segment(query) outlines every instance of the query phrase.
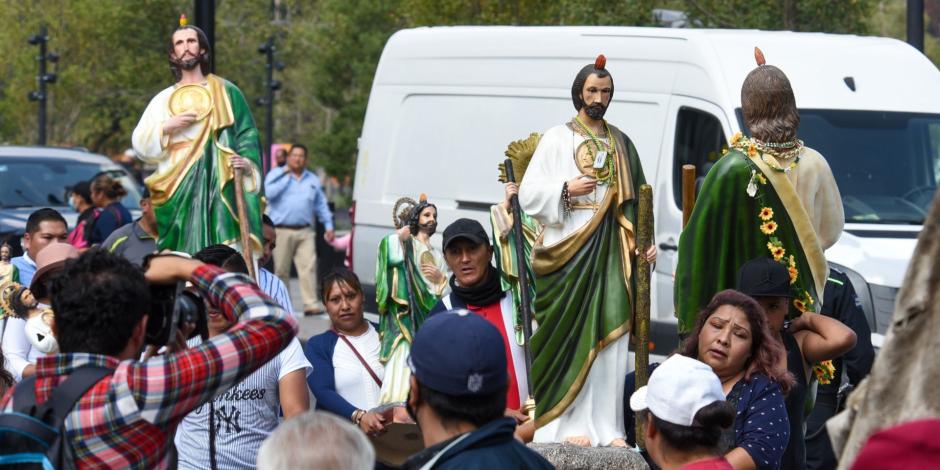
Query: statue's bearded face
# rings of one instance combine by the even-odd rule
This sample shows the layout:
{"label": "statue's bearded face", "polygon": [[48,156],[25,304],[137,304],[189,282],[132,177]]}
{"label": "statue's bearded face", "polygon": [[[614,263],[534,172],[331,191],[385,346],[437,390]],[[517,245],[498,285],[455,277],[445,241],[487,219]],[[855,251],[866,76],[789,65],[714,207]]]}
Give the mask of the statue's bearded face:
{"label": "statue's bearded face", "polygon": [[202,56],[206,51],[200,48],[197,32],[192,29],[182,29],[174,33],[172,38],[174,55],[173,60],[182,70],[192,70],[199,65],[200,60]]}
{"label": "statue's bearded face", "polygon": [[437,224],[437,210],[432,206],[428,206],[421,211],[418,221],[419,230],[424,232],[431,236],[436,232]]}
{"label": "statue's bearded face", "polygon": [[586,78],[581,97],[584,104],[584,111],[591,119],[598,120],[603,119],[610,102],[612,90],[612,80],[610,75],[600,78],[595,74],[591,74]]}

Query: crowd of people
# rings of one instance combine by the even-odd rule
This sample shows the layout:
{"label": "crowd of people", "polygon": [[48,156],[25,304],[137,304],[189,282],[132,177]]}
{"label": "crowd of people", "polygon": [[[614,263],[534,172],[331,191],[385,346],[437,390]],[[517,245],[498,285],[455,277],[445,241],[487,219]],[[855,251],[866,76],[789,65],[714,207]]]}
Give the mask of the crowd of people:
{"label": "crowd of people", "polygon": [[[476,220],[460,218],[445,226],[440,250],[431,240],[438,227],[437,207],[426,196],[398,201],[394,209],[395,231],[382,240],[375,265],[379,325],[366,321],[364,290],[356,273],[340,267],[317,279],[314,224],[322,223],[327,241],[335,235],[319,179],[307,169],[307,147],[295,143],[280,165],[262,177],[258,139],[242,93],[231,83],[208,72],[209,47],[202,30],[180,23],[167,48],[175,83],[153,98],[133,135],[139,157],[159,166],[141,200],[138,220],[119,202],[127,191],[107,174],[73,186],[70,202],[80,216],[72,231],[61,213],[47,207],[30,214],[22,240],[24,255],[10,259],[10,246],[0,246],[0,307],[3,311],[0,419],[24,415],[46,423],[45,438],[56,445],[38,451],[8,437],[28,428],[0,425],[0,457],[45,459],[48,467],[72,460],[78,468],[259,468],[548,469],[554,466],[527,443],[639,448],[650,467],[668,469],[826,469],[836,464],[820,424],[841,407],[845,385],[858,383],[871,366],[873,352],[862,312],[844,275],[826,267],[822,253],[842,229],[841,208],[820,208],[839,197],[823,158],[794,137],[799,121],[787,77],[760,58],[743,89],[744,119],[755,138],[734,137],[731,151],[710,171],[682,239],[676,281],[681,346],[663,363],[651,365],[648,383],[639,387],[626,362],[638,291],[637,261],[656,262],[657,249],[637,246],[638,193],[646,183],[636,148],[627,135],[602,119],[613,95],[613,80],[603,56],[580,69],[571,88],[577,117],[543,134],[519,183],[506,183],[504,200],[491,206],[491,232]],[[330,329],[301,343],[287,287],[292,264],[297,270],[305,315],[328,314]],[[892,434],[880,437],[855,465],[862,469],[892,449]],[[928,423],[897,431],[903,437],[930,427]],[[181,102],[204,106],[177,110]]]}

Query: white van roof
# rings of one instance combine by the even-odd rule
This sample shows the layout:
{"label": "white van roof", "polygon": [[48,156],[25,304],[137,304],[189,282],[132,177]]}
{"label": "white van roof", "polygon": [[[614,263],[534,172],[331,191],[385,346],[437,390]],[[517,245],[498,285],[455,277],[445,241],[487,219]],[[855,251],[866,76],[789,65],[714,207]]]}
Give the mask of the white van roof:
{"label": "white van roof", "polygon": [[[925,56],[903,42],[888,38],[833,34],[735,30],[683,29],[632,27],[553,27],[462,26],[454,27],[426,27],[399,31],[390,38],[380,62],[375,85],[384,86],[406,85],[492,87],[522,86],[530,88],[568,89],[575,71],[602,52],[606,57],[616,85],[630,81],[630,91],[696,96],[724,107],[740,108],[740,89],[746,74],[755,67],[753,47],[760,46],[769,64],[779,66],[790,78],[800,108],[925,112],[940,113],[940,72]],[[847,76],[854,80],[855,92],[846,83]],[[497,76],[492,70],[506,71]]]}

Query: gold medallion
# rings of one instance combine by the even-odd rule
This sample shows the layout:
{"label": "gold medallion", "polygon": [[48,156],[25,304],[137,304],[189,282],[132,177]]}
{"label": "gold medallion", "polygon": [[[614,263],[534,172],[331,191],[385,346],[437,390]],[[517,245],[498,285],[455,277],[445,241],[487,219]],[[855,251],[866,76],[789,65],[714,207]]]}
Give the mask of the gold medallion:
{"label": "gold medallion", "polygon": [[595,169],[595,162],[597,151],[591,140],[584,140],[577,148],[575,155],[575,163],[582,174],[599,179],[605,179],[608,175],[609,169],[606,165],[600,169]]}
{"label": "gold medallion", "polygon": [[168,105],[170,113],[174,116],[186,112],[194,112],[197,116],[196,120],[202,120],[210,113],[213,107],[213,100],[211,95],[207,89],[201,85],[191,84],[181,86],[174,90],[169,99]]}

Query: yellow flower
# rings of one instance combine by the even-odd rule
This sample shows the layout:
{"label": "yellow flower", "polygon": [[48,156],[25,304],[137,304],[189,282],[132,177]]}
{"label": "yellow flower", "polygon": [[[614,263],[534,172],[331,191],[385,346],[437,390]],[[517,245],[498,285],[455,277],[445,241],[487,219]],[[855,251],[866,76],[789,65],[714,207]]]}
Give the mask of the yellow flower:
{"label": "yellow flower", "polygon": [[770,235],[774,233],[778,227],[776,222],[772,221],[766,222],[760,226],[761,231],[766,235]]}
{"label": "yellow flower", "polygon": [[753,158],[758,156],[757,147],[753,143],[748,146],[747,152],[748,156]]}
{"label": "yellow flower", "polygon": [[774,213],[772,209],[773,208],[766,207],[762,208],[759,214],[760,218],[765,221],[769,221],[773,217]]}
{"label": "yellow flower", "polygon": [[829,384],[835,376],[835,368],[831,360],[826,360],[818,363],[813,366],[813,372],[820,384],[825,385]]}
{"label": "yellow flower", "polygon": [[766,185],[767,184],[767,180],[766,179],[762,174],[758,173],[756,176],[762,185]]}
{"label": "yellow flower", "polygon": [[794,267],[792,266],[788,268],[788,269],[790,277],[790,285],[794,284],[797,280],[798,274],[798,270]]}
{"label": "yellow flower", "polygon": [[795,267],[796,265],[795,259],[794,255],[790,255],[788,259],[788,266],[791,267]]}
{"label": "yellow flower", "polygon": [[793,304],[801,313],[805,313],[807,311],[806,306],[803,301],[804,300],[798,299],[794,299]]}
{"label": "yellow flower", "polygon": [[770,249],[771,253],[776,261],[780,261],[785,255],[785,249],[779,246],[775,246]]}
{"label": "yellow flower", "polygon": [[737,132],[732,136],[731,141],[731,145],[733,146],[739,142],[742,138],[743,136],[742,132]]}

